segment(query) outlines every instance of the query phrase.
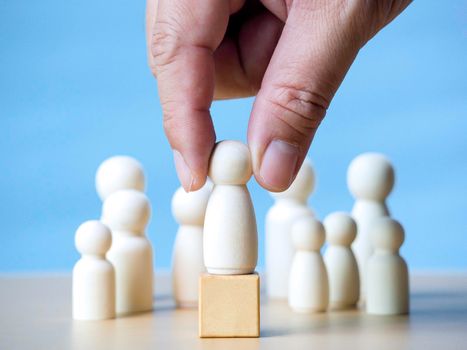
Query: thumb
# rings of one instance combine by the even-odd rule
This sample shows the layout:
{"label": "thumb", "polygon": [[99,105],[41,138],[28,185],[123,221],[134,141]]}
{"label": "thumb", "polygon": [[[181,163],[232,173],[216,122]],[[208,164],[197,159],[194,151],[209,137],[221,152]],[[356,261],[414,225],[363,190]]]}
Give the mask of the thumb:
{"label": "thumb", "polygon": [[280,39],[265,74],[253,107],[248,130],[248,139],[253,159],[253,166],[256,179],[262,186],[271,191],[282,191],[289,187],[296,175],[306,155],[317,128],[324,117],[331,100],[363,43],[356,39],[359,35],[353,35],[352,21],[343,19],[341,9],[334,9],[325,5],[320,8],[311,8],[314,2],[305,2],[295,1],[290,9],[288,17]]}

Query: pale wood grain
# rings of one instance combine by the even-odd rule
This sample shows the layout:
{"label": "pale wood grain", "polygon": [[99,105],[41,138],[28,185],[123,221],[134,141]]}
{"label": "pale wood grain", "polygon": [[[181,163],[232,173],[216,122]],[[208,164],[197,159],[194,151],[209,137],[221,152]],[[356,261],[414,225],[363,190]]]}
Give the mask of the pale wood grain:
{"label": "pale wood grain", "polygon": [[0,277],[0,350],[41,349],[70,349],[79,350],[126,349],[134,350],[139,349],[220,349],[225,350],[252,349],[336,349],[343,350],[359,348],[375,350],[388,349],[467,349],[467,274],[443,275],[438,274],[412,277],[411,294],[411,316],[386,317],[369,316],[360,311],[331,312],[313,315],[294,314],[285,303],[273,303],[263,300],[261,307],[261,337],[257,339],[198,339],[198,310],[175,310],[170,293],[170,281],[168,276],[159,276],[156,281],[155,311],[151,312],[108,321],[72,321],[71,316],[71,278],[67,276],[19,277]]}
{"label": "pale wood grain", "polygon": [[205,273],[200,275],[199,284],[199,336],[204,338],[209,337],[258,337],[260,330],[260,279],[257,273],[245,275],[213,275]]}

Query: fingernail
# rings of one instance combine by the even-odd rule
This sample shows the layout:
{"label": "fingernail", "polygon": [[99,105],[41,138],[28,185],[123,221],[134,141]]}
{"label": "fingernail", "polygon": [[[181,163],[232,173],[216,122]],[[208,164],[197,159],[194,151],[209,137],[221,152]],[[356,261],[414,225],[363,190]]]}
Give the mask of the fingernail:
{"label": "fingernail", "polygon": [[266,185],[272,189],[281,190],[288,188],[292,181],[299,155],[299,150],[297,146],[281,140],[273,140],[268,146],[264,154],[260,168],[260,176]]}
{"label": "fingernail", "polygon": [[175,167],[178,175],[178,177],[182,186],[186,192],[190,192],[193,185],[194,179],[191,172],[190,168],[189,168],[180,152],[176,150],[173,150],[174,156]]}

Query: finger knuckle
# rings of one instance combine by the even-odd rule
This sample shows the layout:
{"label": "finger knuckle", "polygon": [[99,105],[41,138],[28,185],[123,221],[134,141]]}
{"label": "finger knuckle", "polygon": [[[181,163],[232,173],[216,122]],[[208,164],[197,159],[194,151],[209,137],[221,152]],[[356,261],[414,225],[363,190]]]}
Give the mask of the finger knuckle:
{"label": "finger knuckle", "polygon": [[163,114],[163,126],[166,131],[172,129],[177,126],[174,125],[176,121],[175,115],[176,113],[175,103],[171,101],[164,101],[160,103],[162,108]]}
{"label": "finger knuckle", "polygon": [[152,58],[152,64],[151,69],[156,73],[175,60],[177,55],[177,50],[179,46],[178,39],[178,31],[175,25],[168,22],[163,22],[159,21],[155,27],[151,37],[150,50]]}
{"label": "finger knuckle", "polygon": [[318,128],[325,115],[329,104],[329,100],[316,90],[298,86],[283,84],[274,86],[273,92],[268,98],[269,102],[273,105],[273,110],[274,116],[292,128],[298,133],[304,136],[308,137],[310,133]]}
{"label": "finger knuckle", "polygon": [[157,79],[158,72],[157,71],[157,65],[156,65],[154,60],[152,56],[150,56],[148,60],[149,67],[151,72],[156,79]]}

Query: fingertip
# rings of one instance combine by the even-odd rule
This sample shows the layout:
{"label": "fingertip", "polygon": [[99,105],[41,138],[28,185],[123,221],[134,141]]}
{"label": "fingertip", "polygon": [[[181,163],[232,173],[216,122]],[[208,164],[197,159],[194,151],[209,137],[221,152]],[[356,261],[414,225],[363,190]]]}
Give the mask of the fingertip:
{"label": "fingertip", "polygon": [[193,176],[191,170],[188,166],[186,162],[180,152],[176,150],[173,150],[174,163],[179,180],[182,186],[186,192],[189,192],[191,188],[193,180]]}
{"label": "fingertip", "polygon": [[207,173],[197,173],[199,174],[194,174],[192,181],[189,188],[187,192],[191,192],[196,191],[202,188],[206,182],[207,180]]}
{"label": "fingertip", "polygon": [[207,170],[201,169],[194,169],[188,165],[188,163],[183,156],[178,150],[174,150],[173,152],[176,171],[180,182],[186,193],[198,190],[203,187],[206,181],[207,177]]}

